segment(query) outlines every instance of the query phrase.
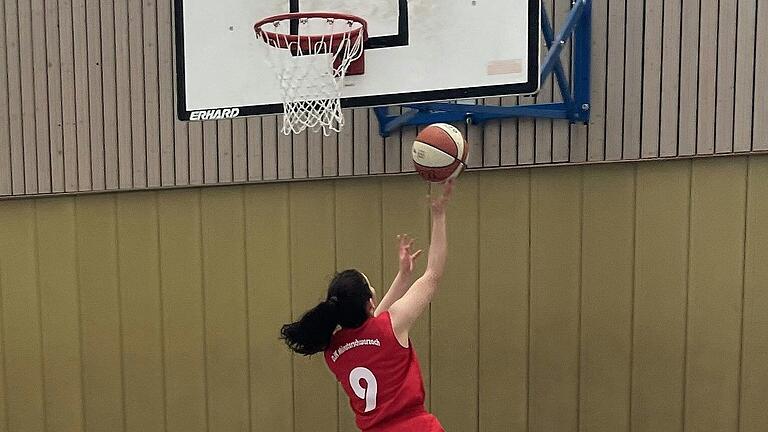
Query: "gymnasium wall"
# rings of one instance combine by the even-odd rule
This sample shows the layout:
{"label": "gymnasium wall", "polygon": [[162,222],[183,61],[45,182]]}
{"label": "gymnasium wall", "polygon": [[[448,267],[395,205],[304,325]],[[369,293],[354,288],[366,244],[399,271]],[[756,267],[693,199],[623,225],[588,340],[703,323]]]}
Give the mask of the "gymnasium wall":
{"label": "gymnasium wall", "polygon": [[[465,173],[459,181],[449,212],[449,262],[441,291],[412,334],[426,380],[429,405],[449,431],[634,431],[761,432],[768,429],[768,276],[768,155],[664,162]],[[292,357],[277,339],[279,326],[318,302],[334,269],[361,268],[381,291],[396,272],[396,233],[410,233],[424,246],[428,237],[427,188],[413,176],[11,200],[0,207],[0,431],[218,431],[353,431],[353,421],[345,401],[320,358]]]}
{"label": "gymnasium wall", "polygon": [[[138,189],[315,178],[378,175],[411,171],[410,146],[418,130],[412,127],[383,140],[378,134],[376,117],[365,108],[347,112],[348,124],[340,135],[305,134],[289,138],[278,133],[279,118],[269,117],[186,124],[175,121],[172,0],[115,1],[76,0],[0,1],[0,197],[71,192]],[[466,129],[471,146],[468,164],[472,169],[682,157],[768,151],[768,81],[760,77],[768,76],[768,8],[759,0],[593,1],[591,125],[570,125],[563,121],[509,120]],[[479,102],[492,105],[557,101],[561,98],[550,78],[536,98],[493,98]],[[557,30],[564,21],[572,0],[543,0]],[[563,60],[568,73],[571,44],[566,44]]]}

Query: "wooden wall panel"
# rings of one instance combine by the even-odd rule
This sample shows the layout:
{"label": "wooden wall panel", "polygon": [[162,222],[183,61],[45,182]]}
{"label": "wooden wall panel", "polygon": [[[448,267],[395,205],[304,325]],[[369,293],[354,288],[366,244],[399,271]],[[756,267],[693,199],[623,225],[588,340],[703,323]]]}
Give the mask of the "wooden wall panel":
{"label": "wooden wall panel", "polygon": [[[433,328],[445,328],[445,331],[431,333],[431,408],[446,430],[478,431],[478,425],[479,313],[478,260],[478,175],[469,175],[457,184],[448,211],[452,215],[447,219],[448,241],[453,246],[448,255],[444,276],[441,280],[440,290],[432,304],[430,319]],[[438,197],[442,187],[434,186],[431,193]],[[461,355],[455,355],[459,346]]]}
{"label": "wooden wall panel", "polygon": [[117,232],[122,344],[123,353],[122,362],[125,398],[124,405],[126,431],[164,431],[165,395],[165,381],[163,371],[163,342],[162,311],[160,287],[158,221],[157,200],[152,192],[133,193],[117,196]]}
{"label": "wooden wall panel", "polygon": [[735,160],[706,160],[694,164],[691,183],[691,210],[687,332],[685,421],[687,430],[716,431],[738,431],[739,381],[742,314],[746,193],[746,158]]}
{"label": "wooden wall panel", "polygon": [[250,188],[245,190],[246,250],[249,337],[251,410],[252,431],[277,430],[294,431],[293,371],[291,354],[278,338],[280,327],[291,321],[291,296],[290,250],[289,189],[287,185],[276,185],[260,189]]}
{"label": "wooden wall panel", "polygon": [[753,160],[749,162],[747,206],[743,311],[743,327],[741,353],[740,410],[739,422],[741,429],[746,432],[753,432],[768,429],[768,412],[763,409],[768,398],[768,353],[768,292],[764,289],[768,271],[763,264],[768,257],[768,233],[763,223],[768,215],[768,202],[763,198],[768,192],[768,159]]}
{"label": "wooden wall panel", "polygon": [[594,168],[584,175],[583,192],[581,255],[581,299],[579,377],[579,427],[585,430],[625,430],[629,428],[632,349],[632,309],[634,289],[633,276],[635,256],[635,176],[631,170],[610,166]]}
{"label": "wooden wall panel", "polygon": [[[0,78],[0,100],[7,100],[0,113],[0,177],[0,198],[45,194],[266,182],[361,175],[395,175],[413,171],[409,148],[419,129],[409,126],[382,139],[374,111],[364,108],[345,110],[346,122],[344,131],[326,137],[309,131],[292,137],[281,134],[282,115],[186,124],[175,119],[175,63],[172,1],[123,2],[58,0],[33,5],[7,0],[3,2],[1,58],[6,72]],[[764,11],[755,0],[665,2],[653,0],[642,2],[593,2],[590,125],[568,125],[564,120],[514,119],[464,127],[471,149],[468,164],[470,170],[479,169],[667,158],[768,151],[764,129],[765,104],[755,103],[767,91],[759,77],[766,68]],[[541,91],[535,96],[476,99],[474,103],[497,105],[529,104],[563,99],[551,76],[542,82]],[[563,26],[572,2],[548,0],[542,2],[556,33]],[[560,55],[564,70],[570,76],[575,48],[569,39]],[[403,108],[391,107],[391,112],[403,112]]]}
{"label": "wooden wall panel", "polygon": [[202,232],[200,191],[171,191],[157,199],[160,284],[161,284],[164,364],[165,408],[166,429],[170,432],[203,432],[208,430],[207,390],[208,384],[205,356],[206,342],[203,283],[202,254]]}
{"label": "wooden wall panel", "polygon": [[77,256],[75,226],[75,205],[73,200],[47,199],[37,201],[35,220],[38,238],[38,254],[38,263],[43,359],[43,371],[45,391],[45,418],[47,430],[83,430],[81,354],[78,291]]}
{"label": "wooden wall panel", "polygon": [[[480,431],[503,430],[515,432],[528,430],[528,401],[529,355],[528,346],[529,298],[530,186],[530,174],[526,171],[518,171],[513,174],[498,172],[479,178],[479,229],[478,236],[481,240],[478,251],[479,295],[479,328],[478,423]],[[503,272],[495,271],[504,268]]]}
{"label": "wooden wall panel", "polygon": [[579,358],[580,268],[582,185],[582,170],[578,168],[560,168],[547,171],[533,170],[531,176],[530,300],[529,333],[529,429],[535,431],[555,430],[566,431],[578,431]]}
{"label": "wooden wall panel", "polygon": [[[290,223],[291,319],[298,320],[303,313],[325,299],[328,283],[332,277],[335,269],[335,225],[334,221],[335,203],[334,187],[332,183],[302,183],[291,187],[289,195],[289,219]],[[324,359],[320,355],[308,358],[295,355],[293,360],[294,430],[338,430],[338,387],[332,374],[328,372]],[[318,395],[325,395],[321,399]]]}
{"label": "wooden wall panel", "polygon": [[124,410],[126,394],[123,377],[124,357],[122,332],[123,328],[121,308],[122,293],[119,283],[119,271],[116,218],[116,198],[112,195],[77,197],[75,203],[76,219],[77,263],[80,313],[81,361],[82,365],[84,426],[86,430],[103,430],[126,431],[126,414]]}
{"label": "wooden wall panel", "polygon": [[634,295],[633,300],[632,385],[631,428],[639,432],[649,432],[661,430],[683,431],[683,417],[687,299],[690,185],[691,162],[674,162],[638,166],[636,186]]}
{"label": "wooden wall panel", "polygon": [[232,188],[225,191],[205,190],[201,193],[202,261],[204,304],[207,395],[208,428],[212,430],[247,430],[251,428],[250,413],[250,393],[247,306],[244,211],[242,189]]}
{"label": "wooden wall panel", "polygon": [[35,202],[18,202],[3,206],[0,212],[0,259],[3,268],[0,276],[3,325],[3,344],[4,367],[6,423],[7,430],[43,430],[46,424],[44,395],[46,391],[43,370],[41,319],[39,281],[37,259],[39,249],[35,221]]}
{"label": "wooden wall panel", "polygon": [[[765,294],[763,203],[767,201],[765,156],[585,167],[468,173],[461,177],[449,213],[450,264],[440,293],[411,335],[422,365],[430,408],[446,427],[467,430],[728,430],[761,431],[766,428]],[[322,299],[333,271],[347,267],[364,268],[381,293],[396,271],[394,235],[408,231],[423,248],[428,238],[427,184],[414,175],[387,179],[369,179],[21,200],[0,205],[0,378],[0,430],[157,430],[180,431],[233,430],[355,430],[346,399],[320,359],[292,356],[278,337],[280,327]]]}

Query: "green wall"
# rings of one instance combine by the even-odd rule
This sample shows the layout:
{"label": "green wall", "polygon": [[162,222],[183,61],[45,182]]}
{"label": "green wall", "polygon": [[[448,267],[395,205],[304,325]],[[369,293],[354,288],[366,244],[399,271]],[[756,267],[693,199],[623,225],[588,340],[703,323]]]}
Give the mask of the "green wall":
{"label": "green wall", "polygon": [[[449,431],[673,431],[762,432],[768,429],[768,217],[768,156],[468,173],[460,179],[449,213],[449,266],[439,295],[412,335],[421,360],[431,408]],[[396,272],[396,234],[408,232],[423,246],[428,239],[427,186],[412,176],[0,201],[0,431],[350,431],[355,429],[346,400],[321,360],[292,357],[277,339],[279,326],[318,302],[334,269],[359,267],[383,290]]]}

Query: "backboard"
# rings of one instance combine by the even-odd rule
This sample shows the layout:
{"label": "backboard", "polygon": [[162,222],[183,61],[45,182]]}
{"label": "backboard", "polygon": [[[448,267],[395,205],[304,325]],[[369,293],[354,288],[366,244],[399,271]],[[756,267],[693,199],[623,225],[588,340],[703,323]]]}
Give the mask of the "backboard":
{"label": "backboard", "polygon": [[346,77],[342,103],[343,107],[360,107],[534,93],[539,89],[540,0],[179,0],[175,0],[178,116],[182,121],[280,113],[283,109],[278,81],[267,61],[269,47],[255,38],[253,24],[266,17],[287,12],[331,11],[359,15],[368,22],[369,37],[365,52],[365,74]]}

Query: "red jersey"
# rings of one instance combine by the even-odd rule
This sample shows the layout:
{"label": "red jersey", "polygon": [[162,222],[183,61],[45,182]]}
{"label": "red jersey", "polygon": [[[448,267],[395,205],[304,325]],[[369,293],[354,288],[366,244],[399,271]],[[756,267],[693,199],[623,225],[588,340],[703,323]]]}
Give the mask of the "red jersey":
{"label": "red jersey", "polygon": [[324,354],[327,365],[341,384],[350,399],[350,404],[356,416],[356,424],[363,432],[445,432],[438,420],[424,409],[425,396],[423,382],[417,357],[411,343],[407,349],[401,346],[395,336],[388,310],[377,317],[369,318],[360,328],[340,330],[333,335],[330,345]]}

